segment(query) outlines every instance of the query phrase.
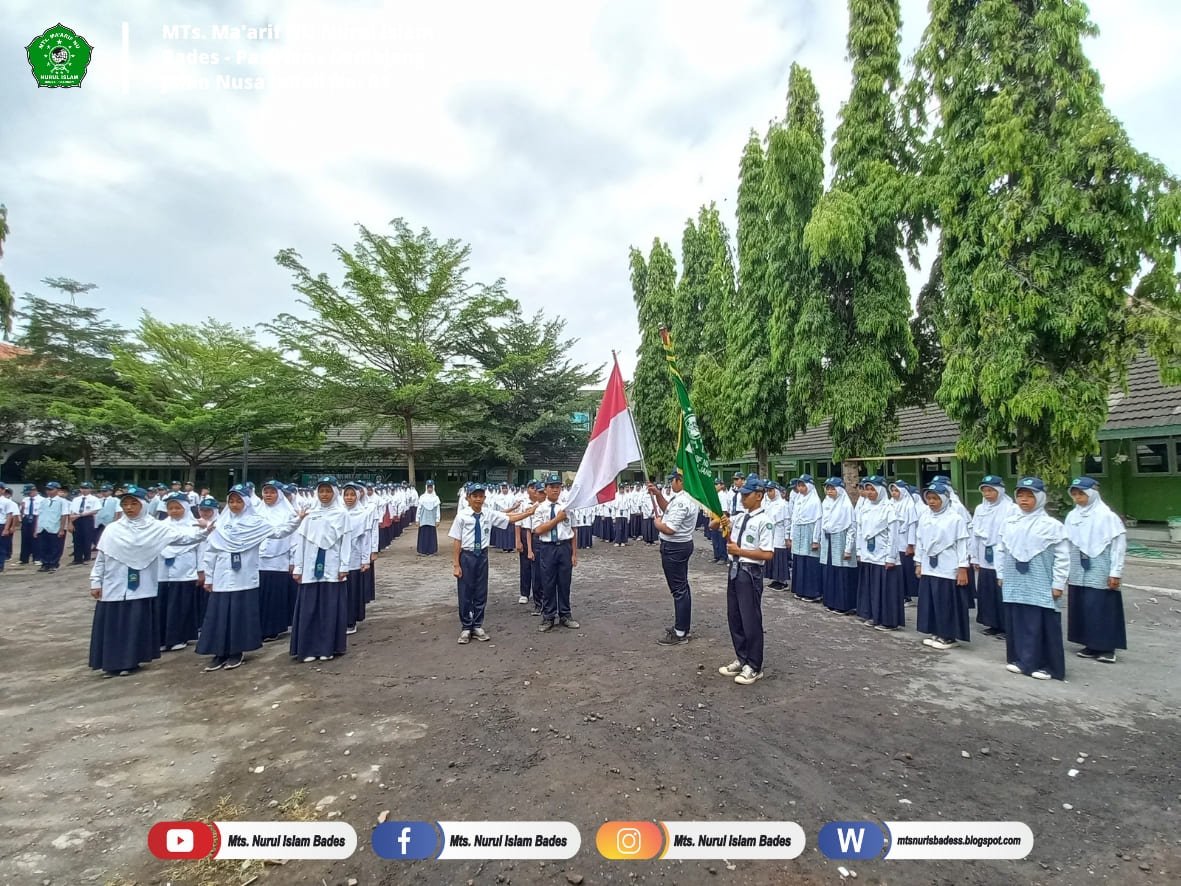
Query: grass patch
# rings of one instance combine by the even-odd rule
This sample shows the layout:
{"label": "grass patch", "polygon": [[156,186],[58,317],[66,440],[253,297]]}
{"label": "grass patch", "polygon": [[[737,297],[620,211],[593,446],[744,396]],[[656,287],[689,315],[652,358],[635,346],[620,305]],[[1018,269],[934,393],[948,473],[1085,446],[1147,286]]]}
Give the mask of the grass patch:
{"label": "grass patch", "polygon": [[292,793],[289,797],[278,806],[278,810],[289,820],[300,821],[311,821],[316,819],[318,814],[314,806],[308,802],[308,791],[304,788],[300,788]]}
{"label": "grass patch", "polygon": [[[165,877],[176,886],[238,886],[258,876],[264,869],[264,862],[254,860],[215,860],[211,857],[199,860],[182,862],[165,872]],[[231,821],[240,820],[245,812],[244,808],[235,804],[229,796],[223,796],[207,814],[197,813],[186,816],[191,819],[207,821]]]}

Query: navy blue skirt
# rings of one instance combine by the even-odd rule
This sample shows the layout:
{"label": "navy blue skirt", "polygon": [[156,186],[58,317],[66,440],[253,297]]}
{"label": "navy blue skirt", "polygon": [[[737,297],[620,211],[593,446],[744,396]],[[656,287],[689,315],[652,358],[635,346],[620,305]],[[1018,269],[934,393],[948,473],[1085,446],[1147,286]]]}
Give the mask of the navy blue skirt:
{"label": "navy blue skirt", "polygon": [[358,569],[349,572],[345,581],[348,598],[348,604],[347,619],[349,627],[355,626],[358,622],[365,620],[364,582],[362,572]]}
{"label": "navy blue skirt", "polygon": [[159,645],[165,649],[197,639],[198,631],[197,611],[199,595],[204,595],[205,591],[197,585],[196,580],[182,582],[159,582],[155,611],[158,629]]}
{"label": "navy blue skirt", "polygon": [[981,568],[976,575],[977,623],[989,628],[1004,631],[1004,616],[1002,592],[1000,586],[996,580],[996,571],[991,569]]}
{"label": "navy blue skirt", "polygon": [[862,562],[859,566],[858,605],[858,615],[886,628],[897,628],[905,625],[905,613],[901,567],[897,566],[888,569],[883,565]]}
{"label": "navy blue skirt", "polygon": [[786,547],[775,547],[773,557],[768,566],[766,577],[769,581],[785,584],[790,581],[791,573],[791,555]]}
{"label": "navy blue skirt", "polygon": [[1005,618],[1006,650],[1008,662],[1018,665],[1024,674],[1029,675],[1038,670],[1046,670],[1054,679],[1065,680],[1065,656],[1062,635],[1061,614],[1056,610],[1044,607],[1017,603],[1005,603]]}
{"label": "navy blue skirt", "polygon": [[1125,617],[1121,590],[1115,590],[1068,585],[1068,640],[1098,652],[1111,652],[1117,649],[1127,649],[1127,643]]}
{"label": "navy blue skirt", "polygon": [[792,591],[796,596],[809,600],[821,599],[822,593],[819,558],[812,556],[793,554],[793,568]]}
{"label": "navy blue skirt", "polygon": [[97,602],[95,607],[89,657],[89,668],[115,673],[136,668],[141,664],[160,658],[160,648],[156,618],[156,597],[123,601]]}
{"label": "navy blue skirt", "polygon": [[966,595],[953,579],[925,575],[920,578],[916,628],[918,632],[932,635],[938,638],[970,641],[970,628]]}
{"label": "navy blue skirt", "polygon": [[913,555],[900,551],[898,555],[898,566],[902,583],[904,600],[908,601],[918,595],[918,578],[915,572],[915,564]]}
{"label": "navy blue skirt", "polygon": [[642,516],[639,514],[632,514],[629,519],[628,524],[628,535],[630,539],[637,539],[642,537]]}
{"label": "navy blue skirt", "polygon": [[418,554],[425,555],[435,555],[438,551],[438,545],[437,528],[433,525],[420,525],[418,530],[416,550]]}
{"label": "navy blue skirt", "polygon": [[626,544],[628,540],[628,519],[624,517],[618,517],[613,520],[614,530],[614,534],[612,540],[614,544]]}
{"label": "navy blue skirt", "polygon": [[838,563],[842,562],[841,555],[829,547],[829,563],[820,563],[821,588],[825,606],[834,612],[844,613],[856,611],[857,603],[858,569],[834,565],[834,561]]}
{"label": "navy blue skirt", "polygon": [[299,585],[290,644],[290,654],[297,658],[342,655],[347,649],[348,595],[345,582],[319,582]]}
{"label": "navy blue skirt", "polygon": [[263,636],[261,626],[258,596],[258,588],[210,593],[206,612],[196,650],[198,654],[219,657],[228,657],[260,648]]}
{"label": "navy blue skirt", "polygon": [[394,519],[390,528],[390,538],[391,542],[399,538],[403,531],[403,526],[400,519]]}
{"label": "navy blue skirt", "polygon": [[199,591],[196,602],[196,610],[198,629],[198,636],[204,621],[205,615],[207,611],[210,593],[205,590],[204,586],[199,586]]}
{"label": "navy blue skirt", "polygon": [[410,507],[407,511],[405,519],[406,524],[409,525],[416,523],[417,513],[417,505]]}
{"label": "navy blue skirt", "polygon": [[592,527],[583,525],[576,528],[577,549],[592,548],[594,535],[592,531]]}
{"label": "navy blue skirt", "polygon": [[375,564],[371,563],[368,570],[362,574],[363,598],[366,603],[371,603],[375,601],[376,597]]}
{"label": "navy blue skirt", "polygon": [[641,525],[641,536],[644,542],[650,544],[655,544],[658,538],[658,534],[655,525],[654,517],[643,517]]}
{"label": "navy blue skirt", "polygon": [[294,580],[288,571],[264,570],[259,572],[259,591],[260,627],[263,637],[274,637],[287,631],[291,625],[292,605],[292,596],[291,591]]}

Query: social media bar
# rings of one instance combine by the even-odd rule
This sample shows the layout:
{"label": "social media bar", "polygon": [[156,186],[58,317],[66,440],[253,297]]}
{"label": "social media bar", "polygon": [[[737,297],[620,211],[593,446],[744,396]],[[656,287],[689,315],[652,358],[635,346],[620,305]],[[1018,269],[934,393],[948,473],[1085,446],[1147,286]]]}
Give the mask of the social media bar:
{"label": "social media bar", "polygon": [[663,821],[658,823],[639,821],[612,821],[600,826],[596,838],[596,847],[603,857],[611,860],[690,859],[761,859],[788,860],[796,858],[804,851],[806,839],[802,828],[794,822],[743,822]]}
{"label": "social media bar", "polygon": [[1024,859],[1033,849],[1033,832],[1026,824],[1019,822],[933,822],[883,822],[889,837],[889,847],[885,855],[886,860],[926,859],[973,860]]}
{"label": "social media bar", "polygon": [[353,855],[357,846],[357,834],[352,826],[342,822],[214,822],[220,839],[214,859],[347,859]]}
{"label": "social media bar", "polygon": [[569,822],[479,822],[438,821],[442,836],[442,847],[437,857],[441,860],[460,859],[542,859],[563,860],[573,858],[581,848],[581,836],[577,827]]}

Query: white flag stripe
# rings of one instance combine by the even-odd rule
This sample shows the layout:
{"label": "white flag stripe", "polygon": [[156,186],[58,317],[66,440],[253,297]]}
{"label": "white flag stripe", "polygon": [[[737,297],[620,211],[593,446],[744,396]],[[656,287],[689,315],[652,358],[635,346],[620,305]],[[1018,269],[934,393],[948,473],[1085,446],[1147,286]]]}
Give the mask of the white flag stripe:
{"label": "white flag stripe", "polygon": [[569,511],[599,504],[598,493],[606,487],[611,487],[609,497],[603,499],[609,501],[615,498],[615,477],[633,462],[642,459],[630,410],[624,409],[613,417],[606,431],[592,438],[582,459],[565,507]]}

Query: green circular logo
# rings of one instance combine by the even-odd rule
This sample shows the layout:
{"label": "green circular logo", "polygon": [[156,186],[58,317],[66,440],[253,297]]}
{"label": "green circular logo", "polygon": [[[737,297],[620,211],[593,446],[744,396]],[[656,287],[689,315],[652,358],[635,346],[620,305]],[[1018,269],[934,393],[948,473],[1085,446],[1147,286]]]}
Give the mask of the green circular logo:
{"label": "green circular logo", "polygon": [[71,29],[58,23],[34,39],[26,48],[27,57],[34,77],[39,87],[79,87],[86,74],[94,48]]}

